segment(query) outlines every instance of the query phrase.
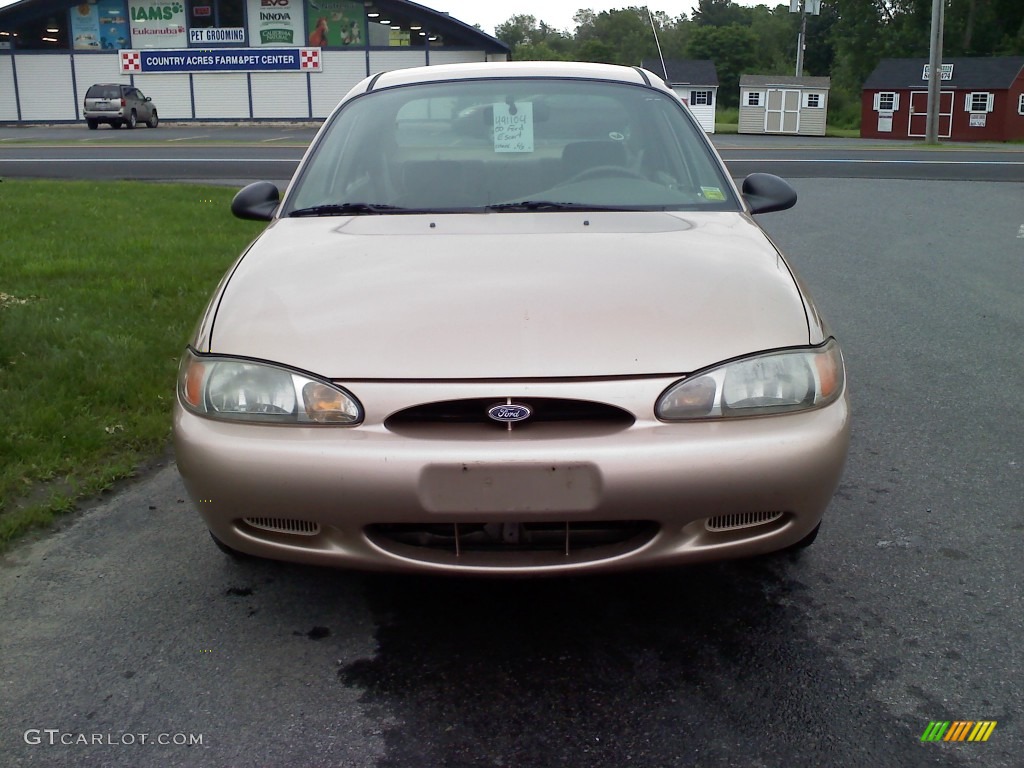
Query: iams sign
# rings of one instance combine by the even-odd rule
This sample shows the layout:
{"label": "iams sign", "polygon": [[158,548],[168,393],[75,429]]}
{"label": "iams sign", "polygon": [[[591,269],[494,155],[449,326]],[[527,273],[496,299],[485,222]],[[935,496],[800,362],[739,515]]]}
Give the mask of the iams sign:
{"label": "iams sign", "polygon": [[155,6],[145,7],[133,6],[130,8],[132,21],[153,21],[172,20],[176,14],[183,10],[183,6],[176,4],[172,6]]}

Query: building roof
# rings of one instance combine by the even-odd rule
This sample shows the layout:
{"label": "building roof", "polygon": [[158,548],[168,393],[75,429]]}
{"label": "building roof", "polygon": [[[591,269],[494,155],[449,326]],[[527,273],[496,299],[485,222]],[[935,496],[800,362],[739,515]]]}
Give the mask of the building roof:
{"label": "building roof", "polygon": [[[1024,56],[1010,57],[977,57],[943,58],[943,66],[953,64],[952,79],[942,81],[942,87],[950,89],[1008,89],[1024,69]],[[923,78],[924,68],[930,61],[926,58],[894,58],[882,59],[863,85],[863,90],[889,89],[926,88],[929,81]]]}
{"label": "building roof", "polygon": [[775,75],[744,75],[740,76],[740,87],[770,87],[775,86],[798,87],[820,89],[830,89],[830,77],[802,77]]}
{"label": "building roof", "polygon": [[710,86],[717,87],[719,83],[716,68],[712,60],[693,60],[665,59],[663,68],[661,59],[644,59],[641,64],[642,68],[646,69],[665,78],[666,82],[673,86]]}

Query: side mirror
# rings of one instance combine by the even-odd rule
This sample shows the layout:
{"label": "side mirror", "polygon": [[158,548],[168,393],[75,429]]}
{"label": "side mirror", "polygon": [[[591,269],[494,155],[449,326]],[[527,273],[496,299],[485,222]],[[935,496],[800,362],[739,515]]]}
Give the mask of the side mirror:
{"label": "side mirror", "polygon": [[752,214],[767,213],[789,209],[794,206],[797,201],[797,194],[790,184],[776,175],[764,173],[753,173],[746,177],[742,184],[742,194],[750,208]]}
{"label": "side mirror", "polygon": [[267,221],[271,220],[280,202],[280,193],[277,187],[272,182],[263,181],[250,184],[239,191],[232,200],[231,207],[232,214],[241,219]]}

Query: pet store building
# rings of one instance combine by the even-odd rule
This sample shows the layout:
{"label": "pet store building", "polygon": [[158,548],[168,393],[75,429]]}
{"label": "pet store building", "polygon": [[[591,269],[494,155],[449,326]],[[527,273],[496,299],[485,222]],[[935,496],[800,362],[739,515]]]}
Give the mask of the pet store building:
{"label": "pet store building", "polygon": [[408,67],[452,63],[508,60],[509,47],[476,28],[425,6],[398,0],[88,0],[21,0],[0,10],[0,123],[81,121],[84,95],[92,83],[123,83],[139,89],[159,106],[160,120],[298,120],[325,118],[352,86],[371,73]]}

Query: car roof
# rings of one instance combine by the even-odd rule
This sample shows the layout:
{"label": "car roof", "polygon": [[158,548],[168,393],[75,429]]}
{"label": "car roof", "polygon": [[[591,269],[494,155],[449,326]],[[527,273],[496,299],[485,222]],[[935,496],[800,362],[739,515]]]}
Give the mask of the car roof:
{"label": "car roof", "polygon": [[439,65],[389,71],[375,75],[365,81],[365,91],[415,84],[463,79],[518,78],[557,78],[603,80],[640,85],[653,85],[664,91],[660,79],[636,67],[580,62],[527,61],[523,62],[482,62]]}

